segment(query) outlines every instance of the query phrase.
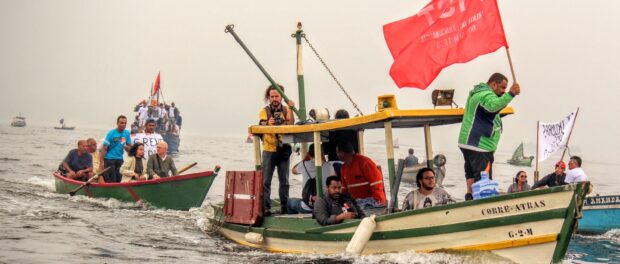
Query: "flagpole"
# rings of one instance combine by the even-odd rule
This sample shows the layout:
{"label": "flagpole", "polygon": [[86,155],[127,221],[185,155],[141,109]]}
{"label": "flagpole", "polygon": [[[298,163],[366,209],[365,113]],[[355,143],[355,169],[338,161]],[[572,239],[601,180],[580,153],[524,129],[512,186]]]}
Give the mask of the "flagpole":
{"label": "flagpole", "polygon": [[506,51],[508,59],[511,72],[514,84],[515,82],[516,84],[516,78],[512,61],[510,53],[508,48],[506,46]]}
{"label": "flagpole", "polygon": [[540,121],[537,121],[536,146],[536,163],[534,175],[534,185],[539,179],[539,135]]}
{"label": "flagpole", "polygon": [[562,161],[564,157],[567,149],[568,149],[568,144],[570,140],[574,126],[576,122],[577,117],[579,112],[579,106],[575,114],[575,120],[573,122],[569,135],[567,139],[566,145],[562,155],[561,159]]}

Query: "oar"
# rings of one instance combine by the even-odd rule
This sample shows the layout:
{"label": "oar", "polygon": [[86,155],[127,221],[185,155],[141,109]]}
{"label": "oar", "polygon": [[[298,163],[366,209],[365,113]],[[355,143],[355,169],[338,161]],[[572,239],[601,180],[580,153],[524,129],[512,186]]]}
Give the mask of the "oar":
{"label": "oar", "polygon": [[178,171],[177,175],[179,175],[184,172],[188,170],[198,164],[196,163],[198,162],[195,162],[191,164]]}
{"label": "oar", "polygon": [[96,179],[102,174],[111,168],[109,167],[107,167],[100,172],[96,174],[87,181],[78,187],[73,190],[74,191],[69,192],[70,196],[73,196],[80,190],[91,183]]}

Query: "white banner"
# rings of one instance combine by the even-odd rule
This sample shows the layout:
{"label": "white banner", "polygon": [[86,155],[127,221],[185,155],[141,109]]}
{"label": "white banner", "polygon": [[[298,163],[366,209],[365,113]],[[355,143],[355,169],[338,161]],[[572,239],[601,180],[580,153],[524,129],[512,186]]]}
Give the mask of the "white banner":
{"label": "white banner", "polygon": [[576,112],[572,112],[572,113],[560,121],[556,123],[539,123],[539,131],[538,140],[539,144],[538,155],[538,161],[544,161],[554,153],[557,151],[566,147],[569,135],[576,117]]}

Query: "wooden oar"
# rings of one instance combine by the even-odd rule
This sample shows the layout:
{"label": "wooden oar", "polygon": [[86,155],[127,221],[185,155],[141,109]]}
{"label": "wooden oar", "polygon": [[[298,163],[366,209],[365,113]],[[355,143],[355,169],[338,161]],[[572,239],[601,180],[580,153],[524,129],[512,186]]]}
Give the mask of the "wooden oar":
{"label": "wooden oar", "polygon": [[177,175],[179,175],[184,172],[188,170],[198,164],[196,163],[198,162],[195,162],[191,164],[178,171]]}
{"label": "wooden oar", "polygon": [[107,167],[100,172],[96,174],[87,181],[78,187],[73,190],[74,191],[69,192],[70,196],[73,196],[80,190],[91,183],[96,179],[102,174],[111,168],[109,167]]}

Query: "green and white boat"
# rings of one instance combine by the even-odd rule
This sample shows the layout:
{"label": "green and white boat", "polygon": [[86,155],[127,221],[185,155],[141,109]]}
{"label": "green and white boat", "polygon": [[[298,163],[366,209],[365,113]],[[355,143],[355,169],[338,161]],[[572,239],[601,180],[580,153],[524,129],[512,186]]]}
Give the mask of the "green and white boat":
{"label": "green and white boat", "polygon": [[[518,193],[410,211],[385,214],[376,217],[376,227],[361,254],[369,254],[405,251],[427,252],[444,251],[487,251],[519,263],[547,263],[560,261],[564,258],[571,236],[575,230],[589,182]],[[275,252],[336,254],[344,252],[361,220],[348,220],[334,226],[321,226],[309,215],[282,215],[265,217],[260,225],[253,226],[222,222],[218,233],[240,244]],[[291,142],[302,142],[310,137],[318,147],[329,131],[353,129],[359,132],[360,153],[364,153],[364,129],[384,129],[386,137],[385,142],[392,142],[392,128],[424,128],[427,147],[427,161],[432,154],[430,130],[432,126],[460,123],[464,109],[399,110],[392,96],[381,96],[379,100],[380,110],[375,113],[343,120],[303,125],[275,126],[252,126],[249,130],[255,137],[255,167],[260,170],[260,135],[267,133],[278,133]],[[392,144],[386,144],[391,191],[394,191],[395,173]],[[501,111],[502,115],[513,114],[513,109],[509,107]],[[321,156],[321,148],[316,148],[314,152]]]}
{"label": "green and white boat", "polygon": [[523,143],[521,143],[513,153],[511,159],[507,160],[507,163],[512,165],[519,166],[524,166],[531,167],[532,161],[534,160],[534,156],[530,156],[528,157],[524,156],[524,152]]}
{"label": "green and white boat", "polygon": [[[315,157],[322,156],[321,143],[329,139],[329,133],[341,130],[355,130],[358,136],[359,153],[365,154],[364,141],[364,130],[379,129],[384,130],[390,193],[398,193],[399,184],[395,166],[392,130],[396,128],[424,128],[427,166],[433,167],[433,153],[431,141],[431,127],[461,123],[464,112],[463,108],[408,110],[400,110],[393,95],[379,96],[375,113],[343,119],[311,122],[305,122],[305,104],[303,68],[301,64],[301,38],[305,36],[299,23],[296,38],[298,61],[297,67],[300,111],[292,108],[302,122],[298,125],[266,126],[255,125],[250,127],[248,132],[254,136],[254,153],[255,171],[227,171],[226,190],[233,190],[225,195],[224,206],[215,206],[209,217],[211,225],[208,231],[216,232],[239,244],[274,252],[324,254],[335,254],[347,252],[351,242],[362,246],[357,252],[364,254],[410,251],[420,252],[455,251],[486,251],[518,263],[545,263],[558,262],[564,258],[571,237],[576,228],[585,196],[590,184],[586,182],[545,189],[517,193],[403,212],[392,212],[375,217],[376,226],[366,225],[371,221],[355,219],[330,226],[321,226],[309,215],[280,215],[262,216],[262,186],[253,183],[262,183],[260,138],[264,134],[279,134],[285,143],[303,143],[314,142]],[[228,25],[225,32],[230,33],[252,59],[274,87],[279,87],[242,42],[234,30],[234,25]],[[321,168],[322,159],[315,159],[318,196],[323,195]],[[507,107],[499,113],[503,116],[515,113],[512,107]],[[389,202],[389,209],[397,208],[399,203],[393,196]],[[368,240],[358,239],[360,234],[369,232]],[[287,95],[280,91],[284,99],[288,101]]]}

